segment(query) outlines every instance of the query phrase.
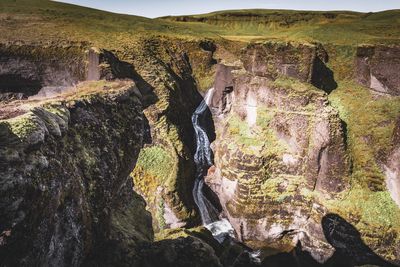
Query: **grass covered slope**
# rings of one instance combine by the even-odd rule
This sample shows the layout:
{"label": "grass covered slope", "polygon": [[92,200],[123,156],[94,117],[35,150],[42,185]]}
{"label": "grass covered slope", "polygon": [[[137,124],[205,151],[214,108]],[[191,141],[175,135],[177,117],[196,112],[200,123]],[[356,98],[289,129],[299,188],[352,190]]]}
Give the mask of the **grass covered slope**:
{"label": "grass covered slope", "polygon": [[64,40],[80,42],[85,41],[92,42],[94,45],[106,48],[119,48],[133,40],[145,35],[157,35],[161,34],[189,36],[196,35],[204,35],[210,33],[208,26],[203,27],[189,28],[183,25],[160,20],[155,20],[137,16],[117,14],[78,6],[45,0],[20,0],[16,1],[10,0],[5,0],[0,2],[0,42],[10,41],[41,42],[57,41]]}
{"label": "grass covered slope", "polygon": [[276,38],[288,40],[313,41],[328,42],[342,44],[356,44],[360,42],[377,43],[399,43],[400,29],[400,10],[394,10],[375,13],[360,13],[343,11],[325,12],[284,10],[233,10],[210,13],[202,15],[170,17],[163,17],[164,20],[184,22],[190,27],[194,27],[195,25],[206,24],[212,26],[213,31],[224,37],[237,40],[241,40],[271,38]]}
{"label": "grass covered slope", "polygon": [[376,43],[400,43],[400,10],[394,10],[375,13],[360,13],[343,11],[327,12],[280,10],[238,10],[217,12],[201,15],[170,17],[165,17],[158,19],[151,19],[135,16],[118,14],[67,4],[44,0],[2,0],[0,4],[0,41],[58,41],[62,40],[79,41],[88,41],[105,48],[120,48],[131,41],[144,35],[165,35],[186,38],[206,37],[215,38],[223,37],[235,40],[245,41],[255,39],[277,38],[287,40],[310,41],[317,41],[341,44]]}

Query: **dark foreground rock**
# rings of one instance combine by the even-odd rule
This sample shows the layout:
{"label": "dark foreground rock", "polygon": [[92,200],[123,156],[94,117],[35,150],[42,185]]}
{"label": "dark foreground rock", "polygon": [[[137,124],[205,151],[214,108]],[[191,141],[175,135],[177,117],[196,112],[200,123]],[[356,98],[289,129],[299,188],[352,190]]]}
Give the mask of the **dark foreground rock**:
{"label": "dark foreground rock", "polygon": [[134,84],[118,82],[110,84],[106,89],[100,84],[88,84],[78,89],[78,93],[53,99],[44,103],[26,102],[21,105],[22,115],[0,121],[0,266],[78,266],[86,262],[96,262],[100,256],[110,255],[126,261],[133,257],[135,246],[141,242],[152,241],[151,216],[144,210],[145,202],[132,191],[132,181],[127,177],[133,168],[142,144],[143,132],[143,119],[140,94]]}

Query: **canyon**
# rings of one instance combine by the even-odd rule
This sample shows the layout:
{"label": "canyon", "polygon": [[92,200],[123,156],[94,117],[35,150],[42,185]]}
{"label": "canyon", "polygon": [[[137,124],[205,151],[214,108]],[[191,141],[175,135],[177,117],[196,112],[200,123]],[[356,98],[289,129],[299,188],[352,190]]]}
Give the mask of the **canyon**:
{"label": "canyon", "polygon": [[[343,37],[334,42],[321,38],[287,39],[278,35],[310,22],[332,27],[344,17],[356,26],[359,19],[370,19],[371,14],[292,12],[280,16],[257,12],[212,14],[204,17],[168,17],[152,20],[92,11],[59,3],[36,0],[39,7],[28,12],[22,6],[7,0],[0,13],[10,16],[0,20],[2,34],[0,38],[0,266],[225,266],[400,266],[400,111],[399,82],[400,34],[390,32],[389,38],[378,41],[355,36],[365,43],[351,43]],[[256,22],[261,33],[265,27],[275,31],[278,37],[261,36],[247,40],[237,28],[238,23],[250,31]],[[90,19],[117,23],[112,33],[81,21],[81,12]],[[54,24],[69,34],[61,36],[41,30]],[[131,33],[129,28],[137,22],[146,33]],[[20,38],[9,33],[16,24],[20,29]],[[41,25],[30,32],[24,21]],[[221,32],[220,23],[229,29],[224,35],[213,35]],[[77,23],[72,32],[67,23]]]}

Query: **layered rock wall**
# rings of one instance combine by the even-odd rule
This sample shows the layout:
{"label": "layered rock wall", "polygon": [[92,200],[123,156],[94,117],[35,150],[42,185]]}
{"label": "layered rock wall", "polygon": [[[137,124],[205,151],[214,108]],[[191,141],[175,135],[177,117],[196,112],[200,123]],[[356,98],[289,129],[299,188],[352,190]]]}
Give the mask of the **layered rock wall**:
{"label": "layered rock wall", "polygon": [[[147,131],[145,147],[140,154],[138,163],[132,174],[136,190],[145,198],[154,219],[153,225],[156,232],[166,228],[174,228],[188,224],[193,224],[196,219],[195,205],[192,196],[192,190],[195,174],[195,168],[193,160],[193,155],[195,150],[194,135],[191,119],[192,114],[202,99],[200,94],[197,90],[197,84],[194,77],[194,64],[203,58],[190,58],[185,47],[179,47],[180,43],[175,44],[165,43],[161,40],[151,40],[142,45],[147,48],[135,56],[134,64],[142,78],[144,85],[142,89],[144,97],[147,101],[147,107],[144,112],[147,119],[149,127]],[[194,51],[206,57],[206,63],[209,59],[210,52],[202,48],[196,42]]]}
{"label": "layered rock wall", "polygon": [[268,42],[264,43],[257,43],[248,45],[243,51],[241,59],[244,67],[247,71],[255,75],[269,78],[270,79],[276,79],[279,75],[283,75],[297,79],[303,82],[308,82],[328,93],[337,87],[336,83],[333,76],[333,73],[326,65],[329,59],[327,53],[321,45],[317,44],[301,44],[291,43]]}
{"label": "layered rock wall", "polygon": [[0,100],[6,101],[16,99],[23,99],[27,97],[33,96],[37,98],[52,97],[68,90],[79,82],[88,80],[93,81],[104,79],[110,80],[118,78],[128,78],[133,79],[137,76],[131,65],[118,59],[118,57],[109,51],[92,47],[85,43],[79,44],[51,45],[38,44],[34,45],[16,44],[0,44]]}
{"label": "layered rock wall", "polygon": [[[18,93],[22,93],[28,96],[34,95],[40,91],[43,87],[61,87],[70,86],[86,79],[87,75],[86,67],[86,63],[89,59],[85,53],[85,47],[76,45],[71,45],[66,47],[58,46],[28,45],[24,45],[12,44],[8,45],[2,44],[0,47],[0,69],[1,93],[9,92]],[[93,55],[90,59],[94,59]]]}
{"label": "layered rock wall", "polygon": [[391,151],[388,156],[386,164],[383,165],[385,170],[386,178],[386,184],[392,198],[400,208],[400,117],[397,121],[393,134],[393,146]]}

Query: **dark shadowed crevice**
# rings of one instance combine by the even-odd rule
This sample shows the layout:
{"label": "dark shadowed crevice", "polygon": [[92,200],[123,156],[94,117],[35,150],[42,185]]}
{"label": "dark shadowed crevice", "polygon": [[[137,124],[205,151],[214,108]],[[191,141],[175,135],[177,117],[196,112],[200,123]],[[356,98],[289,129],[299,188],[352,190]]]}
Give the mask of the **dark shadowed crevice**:
{"label": "dark shadowed crevice", "polygon": [[315,57],[313,64],[313,67],[311,79],[311,83],[316,87],[324,91],[329,94],[330,93],[338,86],[334,78],[334,74],[332,70],[328,68],[325,64],[319,57]]}
{"label": "dark shadowed crevice", "polygon": [[31,96],[37,94],[42,87],[41,81],[35,79],[31,79],[25,78],[20,75],[16,74],[2,74],[4,75],[0,75],[0,94],[5,93],[21,93],[25,95],[26,96]]}

